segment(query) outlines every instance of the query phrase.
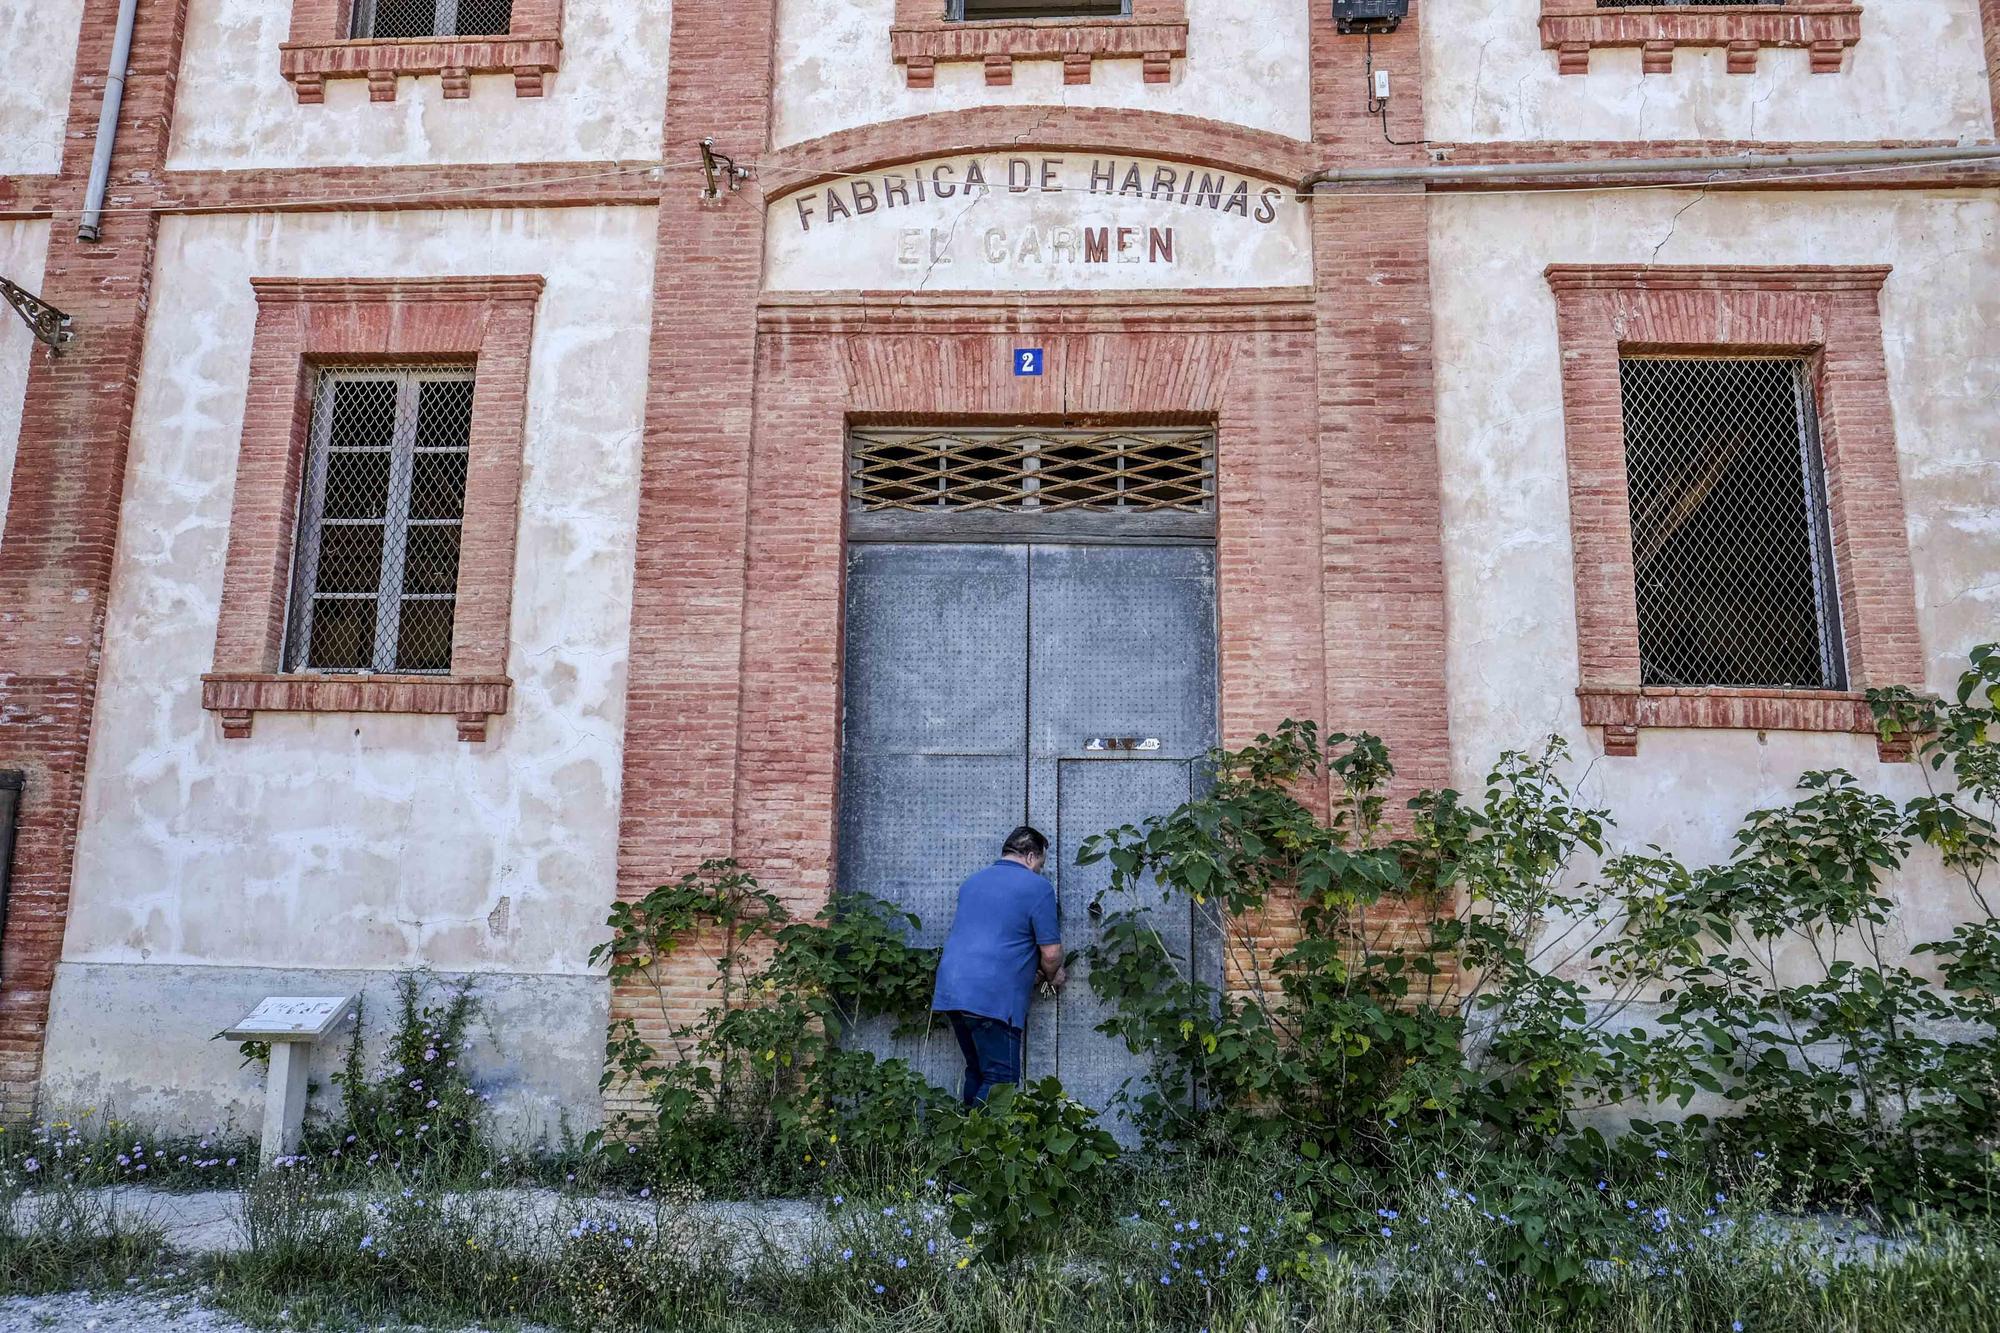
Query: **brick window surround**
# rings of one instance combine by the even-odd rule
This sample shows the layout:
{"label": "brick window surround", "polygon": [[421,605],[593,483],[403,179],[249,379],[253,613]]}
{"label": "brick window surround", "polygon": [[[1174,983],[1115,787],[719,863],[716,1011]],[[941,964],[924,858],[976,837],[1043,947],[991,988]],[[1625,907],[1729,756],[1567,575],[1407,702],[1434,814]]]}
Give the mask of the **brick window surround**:
{"label": "brick window surround", "polygon": [[909,88],[932,88],[939,62],[983,62],[988,86],[1011,85],[1015,60],[1062,60],[1066,86],[1091,82],[1093,63],[1097,58],[1136,58],[1144,60],[1143,76],[1146,83],[1167,83],[1172,78],[1172,60],[1186,55],[1188,34],[1185,0],[1133,0],[1128,16],[958,21],[944,18],[944,0],[897,0],[891,38],[893,60],[904,67]]}
{"label": "brick window surround", "polygon": [[[1634,755],[1641,727],[1875,733],[1863,693],[1868,687],[1921,682],[1924,670],[1905,512],[1890,405],[1879,300],[1888,267],[1722,267],[1553,265],[1545,273],[1557,299],[1581,675],[1579,692],[1584,725],[1603,728],[1606,755]],[[1849,690],[1643,687],[1620,379],[1620,356],[1647,353],[1700,355],[1757,353],[1804,357],[1810,367],[1819,417]],[[1884,761],[1907,759],[1907,745],[1883,745]]]}
{"label": "brick window surround", "polygon": [[468,98],[471,74],[512,73],[517,97],[541,97],[546,75],[559,67],[563,0],[514,0],[509,34],[502,36],[481,36],[379,39],[350,37],[354,0],[294,0],[289,38],[281,47],[281,68],[301,104],[322,104],[327,78],[367,78],[372,102],[394,102],[400,75],[440,75],[446,99]]}
{"label": "brick window surround", "polygon": [[1640,7],[1600,8],[1596,0],[1542,0],[1541,45],[1558,53],[1558,69],[1563,74],[1587,74],[1592,50],[1615,47],[1640,48],[1645,74],[1670,74],[1677,47],[1726,47],[1730,74],[1755,73],[1760,52],[1769,47],[1808,49],[1813,73],[1840,73],[1847,49],[1860,41],[1862,5],[1851,0],[1787,0],[1783,3],[1740,5],[1657,4]]}
{"label": "brick window surround", "polygon": [[[538,275],[415,279],[253,279],[258,309],[218,621],[214,670],[203,677],[202,706],[218,714],[225,738],[247,738],[257,711],[362,712],[452,715],[461,741],[484,741],[489,714],[506,712],[511,684],[506,672],[529,355],[535,307],[544,283]],[[292,548],[312,413],[313,373],[319,366],[391,360],[471,361],[475,372],[451,666],[445,676],[282,672],[280,654],[291,593]]]}

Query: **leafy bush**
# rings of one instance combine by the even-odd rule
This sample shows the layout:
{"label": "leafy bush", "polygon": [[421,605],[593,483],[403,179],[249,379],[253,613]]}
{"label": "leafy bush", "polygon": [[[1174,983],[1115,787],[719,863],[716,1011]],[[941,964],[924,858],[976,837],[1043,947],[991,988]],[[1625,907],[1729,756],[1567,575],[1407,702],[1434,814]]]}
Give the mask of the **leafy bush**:
{"label": "leafy bush", "polygon": [[1002,1085],[983,1106],[970,1110],[958,1125],[954,1154],[946,1171],[952,1184],[952,1232],[963,1240],[978,1237],[982,1255],[1003,1260],[1044,1244],[1051,1235],[1071,1222],[1120,1156],[1116,1140],[1096,1123],[1096,1112],[1066,1095],[1057,1079],[1048,1078],[1020,1087]]}
{"label": "leafy bush", "polygon": [[423,976],[405,973],[397,978],[397,1009],[380,1068],[371,1075],[367,1068],[362,1027],[358,1015],[343,1069],[333,1076],[342,1091],[345,1124],[329,1137],[339,1140],[317,1155],[371,1165],[448,1173],[485,1154],[485,1098],[473,1087],[466,1058],[467,1032],[479,1008],[470,977],[446,986],[440,998],[429,997]]}
{"label": "leafy bush", "polygon": [[[1580,801],[1565,780],[1562,743],[1501,757],[1476,805],[1451,790],[1418,795],[1400,832],[1385,824],[1381,792],[1393,771],[1380,741],[1291,721],[1239,751],[1217,753],[1209,790],[1171,813],[1088,840],[1079,859],[1110,862],[1109,913],[1090,953],[1090,985],[1115,1011],[1101,1027],[1150,1059],[1151,1081],[1127,1093],[1155,1142],[1269,1143],[1296,1155],[1298,1179],[1334,1200],[1414,1144],[1502,1146],[1534,1162],[1593,1161],[1611,1152],[1585,1116],[1711,1093],[1733,1106],[1719,1133],[1725,1145],[1765,1150],[1823,1193],[1898,1205],[1989,1197],[2000,1125],[2000,1029],[1992,1002],[2000,972],[2000,934],[1982,878],[2000,846],[1993,822],[2000,783],[2000,648],[1977,649],[1953,703],[1894,689],[1871,695],[1885,737],[1913,739],[1931,789],[1900,806],[1839,772],[1804,774],[1798,802],[1747,816],[1731,862],[1692,870],[1661,849],[1608,857],[1592,876],[1580,864],[1606,855],[1609,814]],[[1921,843],[1962,879],[1977,915],[1945,940],[1918,943],[1914,956],[1937,959],[1936,980],[1892,959],[1895,906],[1886,888]],[[1220,985],[1168,950],[1140,907],[1164,892],[1211,913],[1225,953]],[[1623,1022],[1642,1000],[1661,1006],[1652,1029]],[[1780,951],[1817,964],[1801,981],[1780,964]],[[1641,1133],[1669,1132],[1625,1113]]]}
{"label": "leafy bush", "polygon": [[[794,921],[782,902],[732,861],[710,861],[675,883],[612,909],[612,938],[593,952],[592,961],[608,960],[612,983],[652,997],[671,1049],[660,1051],[630,1019],[613,1025],[603,1083],[637,1093],[651,1105],[649,1163],[666,1175],[727,1193],[807,1187],[833,1174],[867,1171],[912,1152],[927,1119],[948,1112],[945,1096],[900,1060],[884,1060],[840,1040],[871,1019],[908,1030],[927,1019],[937,955],[907,942],[918,920],[866,895],[840,895],[811,922]],[[697,1019],[685,1020],[668,992],[669,978],[681,954],[703,947],[711,953],[715,1001]]]}

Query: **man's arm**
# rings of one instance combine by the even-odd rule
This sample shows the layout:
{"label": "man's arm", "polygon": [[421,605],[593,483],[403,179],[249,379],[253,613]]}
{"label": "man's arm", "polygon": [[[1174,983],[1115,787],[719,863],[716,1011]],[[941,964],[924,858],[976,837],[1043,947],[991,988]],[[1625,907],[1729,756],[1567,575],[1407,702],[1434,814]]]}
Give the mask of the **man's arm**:
{"label": "man's arm", "polygon": [[1057,989],[1062,988],[1066,983],[1066,969],[1063,949],[1060,943],[1039,945],[1039,970],[1041,979]]}

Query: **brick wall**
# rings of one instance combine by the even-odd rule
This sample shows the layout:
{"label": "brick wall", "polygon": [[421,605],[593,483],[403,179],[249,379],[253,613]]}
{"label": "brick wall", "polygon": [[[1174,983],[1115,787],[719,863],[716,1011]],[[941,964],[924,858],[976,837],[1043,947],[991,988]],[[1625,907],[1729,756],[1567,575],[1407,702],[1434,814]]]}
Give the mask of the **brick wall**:
{"label": "brick wall", "polygon": [[[118,210],[106,214],[98,244],[77,241],[72,211],[52,226],[41,297],[72,315],[78,336],[60,357],[35,356],[27,383],[5,540],[0,552],[0,765],[26,771],[0,982],[0,1118],[18,1121],[31,1113],[51,989],[66,919],[85,756],[89,737],[157,229],[154,214],[130,209],[154,198],[149,181],[165,160],[187,0],[157,0],[139,9],[111,178]],[[83,198],[119,0],[86,0],[60,169],[50,195],[59,208],[76,209]]]}
{"label": "brick wall", "polygon": [[[763,261],[763,194],[755,180],[713,202],[701,198],[697,175],[679,173],[662,193],[654,287],[654,323],[638,516],[617,892],[634,898],[708,857],[736,852],[734,828],[740,722],[742,636],[757,308]],[[768,142],[774,6],[696,5],[676,12],[663,150],[670,160],[687,160],[710,135],[720,151],[748,161]],[[656,1045],[665,1037],[638,996],[613,996],[613,1017],[634,1017]],[[705,997],[706,978],[692,977],[687,988]]]}
{"label": "brick wall", "polygon": [[[832,886],[840,706],[841,551],[847,420],[1202,420],[1217,424],[1223,737],[1238,744],[1289,715],[1381,732],[1396,750],[1400,794],[1447,778],[1442,551],[1433,406],[1426,204],[1420,196],[1344,193],[1315,202],[1317,293],[946,297],[884,293],[765,300],[753,371],[746,374],[733,297],[755,309],[756,288],[736,285],[736,251],[714,235],[704,252],[727,266],[705,293],[701,326],[672,325],[684,363],[741,377],[735,403],[755,402],[749,420],[709,404],[699,428],[687,419],[698,389],[655,386],[655,400],[681,433],[674,465],[698,469],[671,513],[642,496],[640,602],[635,611],[622,893],[642,892],[701,855],[735,854],[802,912],[814,911]],[[1022,151],[1127,135],[1158,144],[1142,113],[989,108],[853,130],[776,156],[762,184],[779,191],[825,175],[1007,142]],[[1315,163],[1412,159],[1367,111],[1363,45],[1315,19]],[[1377,61],[1403,78],[1389,133],[1416,139],[1421,120],[1415,24],[1377,44]],[[1195,150],[1221,161],[1270,163],[1269,137],[1202,125]],[[690,68],[676,32],[676,94],[700,98],[693,79],[712,76],[727,107],[763,65]],[[711,1001],[702,960],[692,955],[668,992],[672,1020],[689,1020]],[[673,552],[678,607],[646,603],[650,551]],[[1025,337],[1048,349],[1048,374],[1027,380],[995,373]],[[617,1009],[659,1031],[658,1005],[632,994]],[[1289,922],[1243,923],[1264,948],[1291,938]],[[749,191],[723,203],[723,214],[752,215]],[[678,277],[662,249],[662,290]],[[695,224],[723,232],[713,212]]]}

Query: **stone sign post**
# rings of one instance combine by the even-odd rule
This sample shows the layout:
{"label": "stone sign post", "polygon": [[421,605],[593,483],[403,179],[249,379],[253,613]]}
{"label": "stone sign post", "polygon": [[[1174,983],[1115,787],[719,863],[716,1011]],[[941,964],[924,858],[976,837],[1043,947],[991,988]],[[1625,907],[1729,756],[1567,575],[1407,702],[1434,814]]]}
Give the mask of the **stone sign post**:
{"label": "stone sign post", "polygon": [[267,997],[252,1012],[223,1034],[228,1040],[269,1042],[270,1053],[259,1163],[268,1167],[276,1158],[296,1152],[300,1139],[307,1094],[311,1047],[356,1014],[356,996],[328,997]]}

